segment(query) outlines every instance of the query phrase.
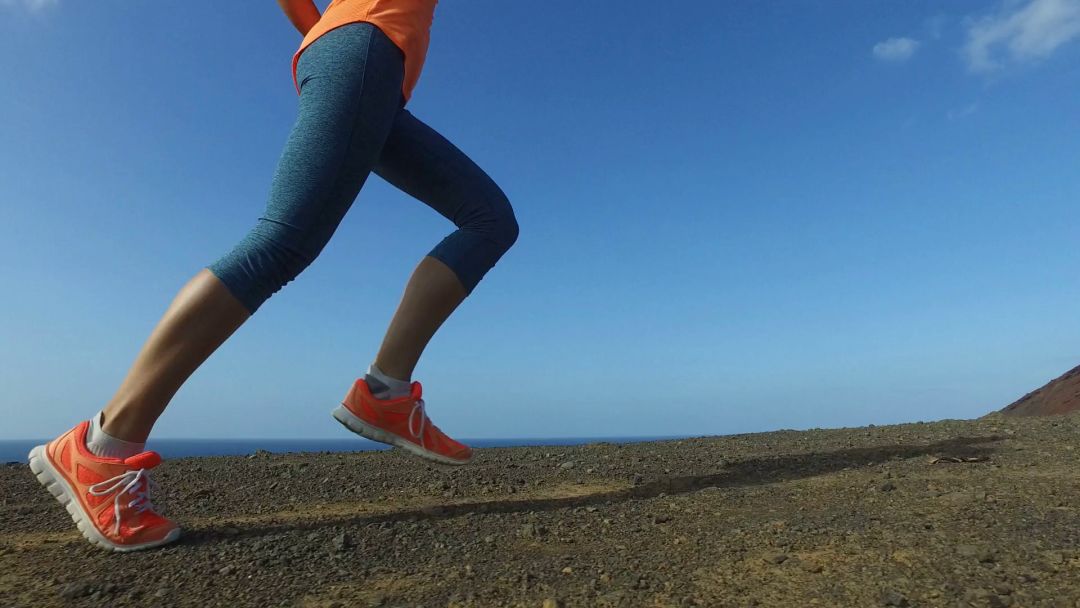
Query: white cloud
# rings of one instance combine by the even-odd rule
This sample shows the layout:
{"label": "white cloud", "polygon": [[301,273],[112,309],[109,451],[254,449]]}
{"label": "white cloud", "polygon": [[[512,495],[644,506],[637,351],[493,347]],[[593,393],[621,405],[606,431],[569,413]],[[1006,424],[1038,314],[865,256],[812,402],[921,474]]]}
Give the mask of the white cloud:
{"label": "white cloud", "polygon": [[1061,46],[1080,36],[1080,0],[1007,0],[997,14],[967,21],[967,40],[963,50],[969,69],[974,72],[987,73],[1002,67],[1006,59],[1017,63],[1046,58]]}
{"label": "white cloud", "polygon": [[38,11],[50,6],[57,5],[59,0],[0,0],[0,6],[7,7],[22,8],[31,11]]}
{"label": "white cloud", "polygon": [[900,37],[902,38],[891,38],[874,46],[873,51],[874,56],[881,60],[901,62],[910,58],[917,49],[920,43],[912,38]]}
{"label": "white cloud", "polygon": [[958,109],[951,110],[947,113],[947,117],[950,121],[962,119],[972,115],[979,110],[979,102],[977,101]]}

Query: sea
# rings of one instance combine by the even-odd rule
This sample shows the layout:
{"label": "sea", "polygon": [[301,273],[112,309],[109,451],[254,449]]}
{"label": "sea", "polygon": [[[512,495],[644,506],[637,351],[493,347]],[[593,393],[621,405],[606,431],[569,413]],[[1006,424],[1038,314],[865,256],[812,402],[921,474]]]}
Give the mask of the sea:
{"label": "sea", "polygon": [[[148,442],[147,449],[158,451],[165,459],[201,456],[248,455],[260,450],[277,453],[316,452],[353,452],[391,449],[387,445],[358,438],[311,439],[152,439]],[[681,439],[687,436],[641,436],[635,437],[530,438],[508,439],[463,439],[463,443],[475,448],[538,446],[570,446],[601,442],[620,443]],[[46,443],[47,439],[32,440],[0,440],[0,463],[26,462],[28,453],[34,446]]]}

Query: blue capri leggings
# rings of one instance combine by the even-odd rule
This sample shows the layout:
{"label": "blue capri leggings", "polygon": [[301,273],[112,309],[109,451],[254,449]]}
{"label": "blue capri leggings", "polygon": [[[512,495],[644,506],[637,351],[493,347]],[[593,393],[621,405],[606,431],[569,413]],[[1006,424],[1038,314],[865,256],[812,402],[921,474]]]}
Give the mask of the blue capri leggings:
{"label": "blue capri leggings", "polygon": [[468,294],[518,238],[518,224],[508,199],[490,177],[451,143],[406,110],[401,92],[405,59],[399,48],[378,28],[365,22],[340,27],[323,35],[301,54],[296,71],[300,84],[299,113],[275,173],[266,209],[253,228],[231,251],[207,267],[252,314],[273,294],[301,273],[316,258],[333,235],[371,171],[452,221],[458,228],[427,254],[453,269]]}

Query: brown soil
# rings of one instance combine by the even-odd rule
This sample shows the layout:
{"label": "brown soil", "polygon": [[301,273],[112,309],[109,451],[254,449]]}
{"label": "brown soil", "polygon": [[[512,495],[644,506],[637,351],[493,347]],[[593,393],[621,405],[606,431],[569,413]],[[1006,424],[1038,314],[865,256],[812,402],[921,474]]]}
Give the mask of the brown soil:
{"label": "brown soil", "polygon": [[154,500],[186,528],[181,541],[170,547],[129,555],[105,553],[81,539],[61,506],[39,486],[25,464],[0,467],[0,606],[438,606],[871,606],[1080,607],[1080,417],[1003,418],[831,430],[793,431],[648,443],[478,450],[476,463],[459,469],[429,465],[398,452],[272,455],[180,459],[164,463],[155,475],[162,487]]}
{"label": "brown soil", "polygon": [[1060,415],[1080,411],[1080,365],[1033,392],[1029,393],[1020,399],[1004,408],[1000,411],[1005,415],[1018,416]]}

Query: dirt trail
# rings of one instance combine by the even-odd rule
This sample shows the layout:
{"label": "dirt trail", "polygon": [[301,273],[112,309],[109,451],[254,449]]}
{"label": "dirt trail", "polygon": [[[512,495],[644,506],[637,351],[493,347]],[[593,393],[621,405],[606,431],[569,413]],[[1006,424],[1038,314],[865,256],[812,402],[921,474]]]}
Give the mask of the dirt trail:
{"label": "dirt trail", "polygon": [[38,486],[25,466],[0,466],[0,606],[535,606],[699,606],[1036,606],[1080,608],[1080,415],[1054,418],[1001,418],[833,430],[793,431],[649,443],[479,450],[475,464],[456,469],[429,465],[397,452],[277,455],[182,459],[164,463],[156,476],[162,488],[154,500],[185,527],[185,537],[173,547],[132,555],[107,554],[90,546],[75,533],[65,512]]}

